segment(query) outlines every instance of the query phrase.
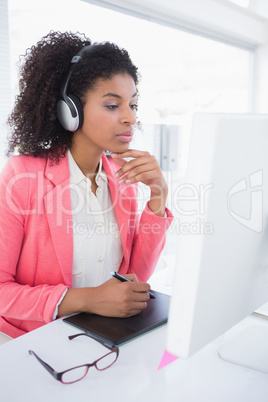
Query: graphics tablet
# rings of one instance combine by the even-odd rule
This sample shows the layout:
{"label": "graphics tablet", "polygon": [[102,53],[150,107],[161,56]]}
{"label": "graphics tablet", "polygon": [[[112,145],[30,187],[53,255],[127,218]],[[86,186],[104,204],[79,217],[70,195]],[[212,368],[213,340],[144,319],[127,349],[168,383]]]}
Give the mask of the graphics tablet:
{"label": "graphics tablet", "polygon": [[112,345],[119,346],[135,338],[167,323],[169,308],[170,298],[171,297],[160,292],[152,291],[155,296],[155,299],[149,299],[147,303],[147,308],[137,315],[127,318],[119,318],[105,317],[89,313],[80,313],[63,319],[63,321],[89,333],[97,338],[105,341]]}

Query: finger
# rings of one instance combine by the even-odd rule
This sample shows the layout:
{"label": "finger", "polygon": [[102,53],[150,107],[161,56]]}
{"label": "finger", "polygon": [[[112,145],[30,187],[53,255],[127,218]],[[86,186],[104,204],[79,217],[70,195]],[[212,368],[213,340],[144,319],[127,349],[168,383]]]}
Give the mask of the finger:
{"label": "finger", "polygon": [[118,165],[122,167],[123,166],[128,162],[121,158],[113,158],[114,162]]}
{"label": "finger", "polygon": [[143,302],[141,303],[135,303],[135,310],[141,310],[139,311],[144,310],[147,308],[147,302]]}
{"label": "finger", "polygon": [[141,283],[137,281],[132,281],[134,282],[122,282],[120,287],[124,286],[125,290],[125,295],[127,295],[127,299],[132,302],[141,302],[148,301],[150,297],[149,293],[150,289],[150,285],[146,283]]}
{"label": "finger", "polygon": [[145,292],[149,292],[150,290],[150,285],[148,283],[142,282],[133,282],[132,285],[132,290],[136,293],[146,294],[145,293]]}
{"label": "finger", "polygon": [[150,156],[150,153],[146,151],[135,150],[133,149],[128,149],[128,150],[122,153],[112,153],[111,156],[113,159],[118,158],[126,158],[130,157],[133,158],[137,158],[143,156]]}
{"label": "finger", "polygon": [[142,167],[143,170],[146,165],[150,166],[148,170],[155,169],[158,167],[158,164],[153,156],[143,156],[125,163],[116,173],[115,177],[119,178],[137,167]]}
{"label": "finger", "polygon": [[120,186],[121,185],[125,183],[128,184],[132,184],[140,182],[146,185],[148,185],[149,181],[154,179],[157,178],[158,178],[155,174],[155,169],[148,171],[140,173],[141,174],[132,174],[132,172],[130,177],[130,173],[126,174],[126,175],[121,177],[119,181]]}
{"label": "finger", "polygon": [[149,163],[151,164],[156,163],[154,156],[149,155],[151,156],[141,156],[137,158],[133,159],[129,161],[124,164],[121,170],[124,172],[126,172],[138,166],[145,165]]}
{"label": "finger", "polygon": [[143,310],[145,310],[147,307],[147,302],[137,302],[135,303],[130,307],[129,312],[135,314],[135,313],[137,314]]}
{"label": "finger", "polygon": [[147,165],[145,166],[140,166],[132,170],[122,177],[123,181],[129,183],[133,183],[141,181],[148,180],[155,178],[159,177],[158,176],[155,170],[155,166],[153,165]]}
{"label": "finger", "polygon": [[128,311],[126,315],[125,313],[122,317],[123,318],[128,318],[136,315],[141,313],[141,311],[145,309],[147,306],[144,308],[139,310],[135,309]]}
{"label": "finger", "polygon": [[134,298],[133,302],[138,303],[146,303],[150,298],[150,296],[148,292],[135,292]]}
{"label": "finger", "polygon": [[135,274],[124,274],[123,276],[128,279],[132,281],[133,282],[138,282],[137,278]]}

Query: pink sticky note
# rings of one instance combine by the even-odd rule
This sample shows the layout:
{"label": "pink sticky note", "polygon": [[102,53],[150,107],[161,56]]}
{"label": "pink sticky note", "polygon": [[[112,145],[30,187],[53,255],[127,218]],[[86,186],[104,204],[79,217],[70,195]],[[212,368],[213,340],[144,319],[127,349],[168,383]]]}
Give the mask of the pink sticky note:
{"label": "pink sticky note", "polygon": [[170,353],[166,350],[165,350],[159,365],[157,369],[157,371],[161,369],[174,361],[178,359],[178,357]]}

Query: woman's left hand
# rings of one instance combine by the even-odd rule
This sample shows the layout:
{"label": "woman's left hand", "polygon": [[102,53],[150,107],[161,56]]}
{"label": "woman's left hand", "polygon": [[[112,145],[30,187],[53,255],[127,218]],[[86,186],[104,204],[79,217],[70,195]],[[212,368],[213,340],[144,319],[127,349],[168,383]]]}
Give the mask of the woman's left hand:
{"label": "woman's left hand", "polygon": [[[116,172],[115,176],[119,181],[120,184],[126,183],[131,184],[139,182],[149,186],[151,191],[151,197],[149,203],[149,208],[157,215],[164,216],[165,210],[165,206],[168,190],[167,184],[164,178],[156,158],[148,152],[131,149],[123,153],[110,155],[112,158],[121,168]],[[125,161],[124,158],[134,158],[129,161]]]}

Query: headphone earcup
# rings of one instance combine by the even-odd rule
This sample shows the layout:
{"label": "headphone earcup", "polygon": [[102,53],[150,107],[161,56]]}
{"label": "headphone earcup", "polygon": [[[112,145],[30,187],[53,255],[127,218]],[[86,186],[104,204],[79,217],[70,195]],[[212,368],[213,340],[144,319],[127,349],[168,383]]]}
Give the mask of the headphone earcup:
{"label": "headphone earcup", "polygon": [[74,95],[68,95],[68,96],[73,102],[77,110],[78,118],[78,125],[76,129],[76,130],[80,129],[83,123],[83,107],[79,98]]}
{"label": "headphone earcup", "polygon": [[71,132],[75,132],[77,130],[82,127],[83,121],[83,109],[82,105],[80,101],[76,96],[72,95],[68,95],[68,99],[71,105],[73,110],[71,110],[70,106],[63,99],[58,101],[57,104],[57,115],[60,122],[64,129]]}

